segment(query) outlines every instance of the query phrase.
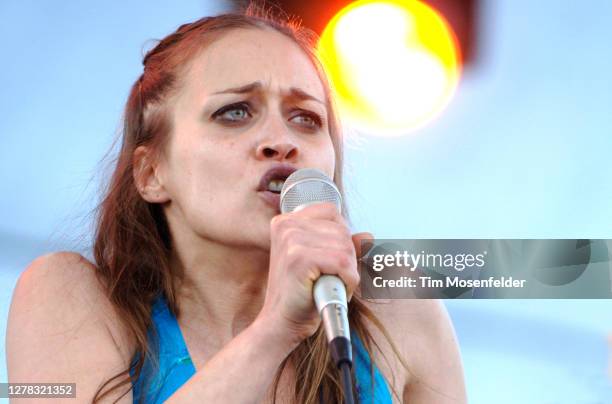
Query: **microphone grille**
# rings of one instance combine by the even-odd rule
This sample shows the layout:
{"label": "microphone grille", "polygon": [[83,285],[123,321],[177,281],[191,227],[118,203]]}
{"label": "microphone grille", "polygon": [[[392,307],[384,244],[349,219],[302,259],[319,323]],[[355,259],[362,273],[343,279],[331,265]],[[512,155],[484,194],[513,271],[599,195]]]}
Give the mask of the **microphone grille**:
{"label": "microphone grille", "polygon": [[310,168],[304,168],[296,171],[287,178],[283,185],[280,196],[280,206],[282,214],[292,212],[302,206],[319,202],[329,202],[334,203],[341,211],[341,196],[339,191],[335,184],[329,177],[319,170]]}

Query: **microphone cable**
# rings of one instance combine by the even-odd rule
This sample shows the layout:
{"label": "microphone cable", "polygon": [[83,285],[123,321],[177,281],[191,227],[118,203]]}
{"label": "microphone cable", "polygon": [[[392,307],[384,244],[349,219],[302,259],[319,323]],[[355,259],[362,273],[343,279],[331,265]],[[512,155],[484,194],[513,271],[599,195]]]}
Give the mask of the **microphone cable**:
{"label": "microphone cable", "polygon": [[[353,383],[351,371],[353,361],[352,354],[352,346],[349,338],[342,336],[338,336],[331,340],[328,345],[332,362],[340,373],[341,382],[344,394],[346,404],[354,404],[355,402],[353,392]],[[337,306],[336,305],[336,310],[343,310]],[[329,306],[335,306],[332,304]]]}
{"label": "microphone cable", "polygon": [[351,374],[351,365],[347,362],[342,362],[340,365],[340,369],[343,389],[345,400],[345,404],[354,404],[355,402],[353,394],[353,386]]}

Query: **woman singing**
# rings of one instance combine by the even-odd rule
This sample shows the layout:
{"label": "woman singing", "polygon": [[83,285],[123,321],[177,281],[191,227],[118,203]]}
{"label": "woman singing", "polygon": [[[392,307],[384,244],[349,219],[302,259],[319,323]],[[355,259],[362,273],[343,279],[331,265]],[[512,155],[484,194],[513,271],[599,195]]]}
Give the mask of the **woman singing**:
{"label": "woman singing", "polygon": [[62,252],[39,257],[22,274],[14,291],[7,334],[7,354],[9,382],[75,382],[78,402],[215,403],[342,403],[344,399],[338,372],[329,359],[326,337],[312,298],[313,283],[322,274],[336,274],[346,283],[354,355],[353,374],[355,395],[361,403],[464,403],[466,399],[461,362],[454,332],[443,305],[437,300],[366,301],[360,297],[357,264],[360,240],[373,237],[369,233],[351,234],[345,208],[341,215],[332,204],[314,204],[296,212],[280,214],[278,189],[289,174],[299,168],[316,168],[330,176],[342,190],[342,137],[327,80],[313,50],[313,35],[292,23],[250,11],[204,18],[183,26],[159,42],[143,59],[144,71],[132,87],[125,110],[121,149],[99,212],[91,262],[76,253]]}

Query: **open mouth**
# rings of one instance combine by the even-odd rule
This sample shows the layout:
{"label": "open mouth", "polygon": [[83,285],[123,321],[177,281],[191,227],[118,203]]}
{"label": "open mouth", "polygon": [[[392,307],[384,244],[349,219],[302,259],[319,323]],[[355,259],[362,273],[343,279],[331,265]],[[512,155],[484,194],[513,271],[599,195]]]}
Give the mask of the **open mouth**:
{"label": "open mouth", "polygon": [[277,164],[269,169],[261,178],[257,189],[266,202],[278,212],[280,209],[280,195],[285,181],[297,168],[288,164]]}
{"label": "open mouth", "polygon": [[279,164],[269,169],[262,177],[259,184],[258,189],[260,191],[268,191],[276,194],[280,194],[282,190],[285,181],[292,173],[296,171],[296,167],[286,164]]}
{"label": "open mouth", "polygon": [[280,194],[285,181],[285,179],[273,179],[268,183],[267,187],[267,191],[274,192],[272,193]]}

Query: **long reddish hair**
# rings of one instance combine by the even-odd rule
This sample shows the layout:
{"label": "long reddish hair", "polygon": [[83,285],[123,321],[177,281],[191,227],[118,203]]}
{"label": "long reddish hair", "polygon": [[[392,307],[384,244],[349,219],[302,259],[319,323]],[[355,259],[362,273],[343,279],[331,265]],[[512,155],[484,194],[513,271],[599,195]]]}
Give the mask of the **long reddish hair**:
{"label": "long reddish hair", "polygon": [[[176,294],[176,278],[181,275],[174,273],[169,261],[172,239],[161,205],[146,202],[138,193],[134,179],[133,153],[138,146],[145,145],[158,153],[162,150],[171,130],[166,101],[170,94],[180,88],[180,80],[185,68],[195,55],[220,36],[234,29],[273,29],[285,35],[299,45],[309,57],[318,72],[326,91],[330,133],[336,156],[334,179],[342,193],[342,143],[341,132],[326,77],[315,54],[316,36],[293,20],[279,17],[260,7],[251,6],[243,13],[206,17],[182,26],[162,40],[146,54],[143,61],[144,71],[132,87],[125,108],[121,148],[112,177],[99,207],[93,251],[99,279],[105,284],[109,298],[133,341],[135,359],[128,368],[109,379],[96,392],[94,402],[99,401],[118,389],[127,394],[131,382],[135,382],[141,375],[145,358],[155,361],[155,354],[147,338],[147,330],[152,326],[151,307],[153,299],[161,293],[166,297],[171,312],[178,318],[180,311]],[[295,401],[301,403],[313,404],[319,400],[319,388],[325,402],[344,402],[340,379],[329,359],[324,331],[321,327],[314,335],[306,339],[286,358],[276,375],[274,386],[276,392],[282,371],[289,361],[296,366]],[[372,348],[377,345],[365,325],[368,320],[381,330],[398,356],[398,352],[381,323],[355,294],[349,305],[351,329],[356,331],[373,359]],[[346,206],[341,211],[348,220]]]}

